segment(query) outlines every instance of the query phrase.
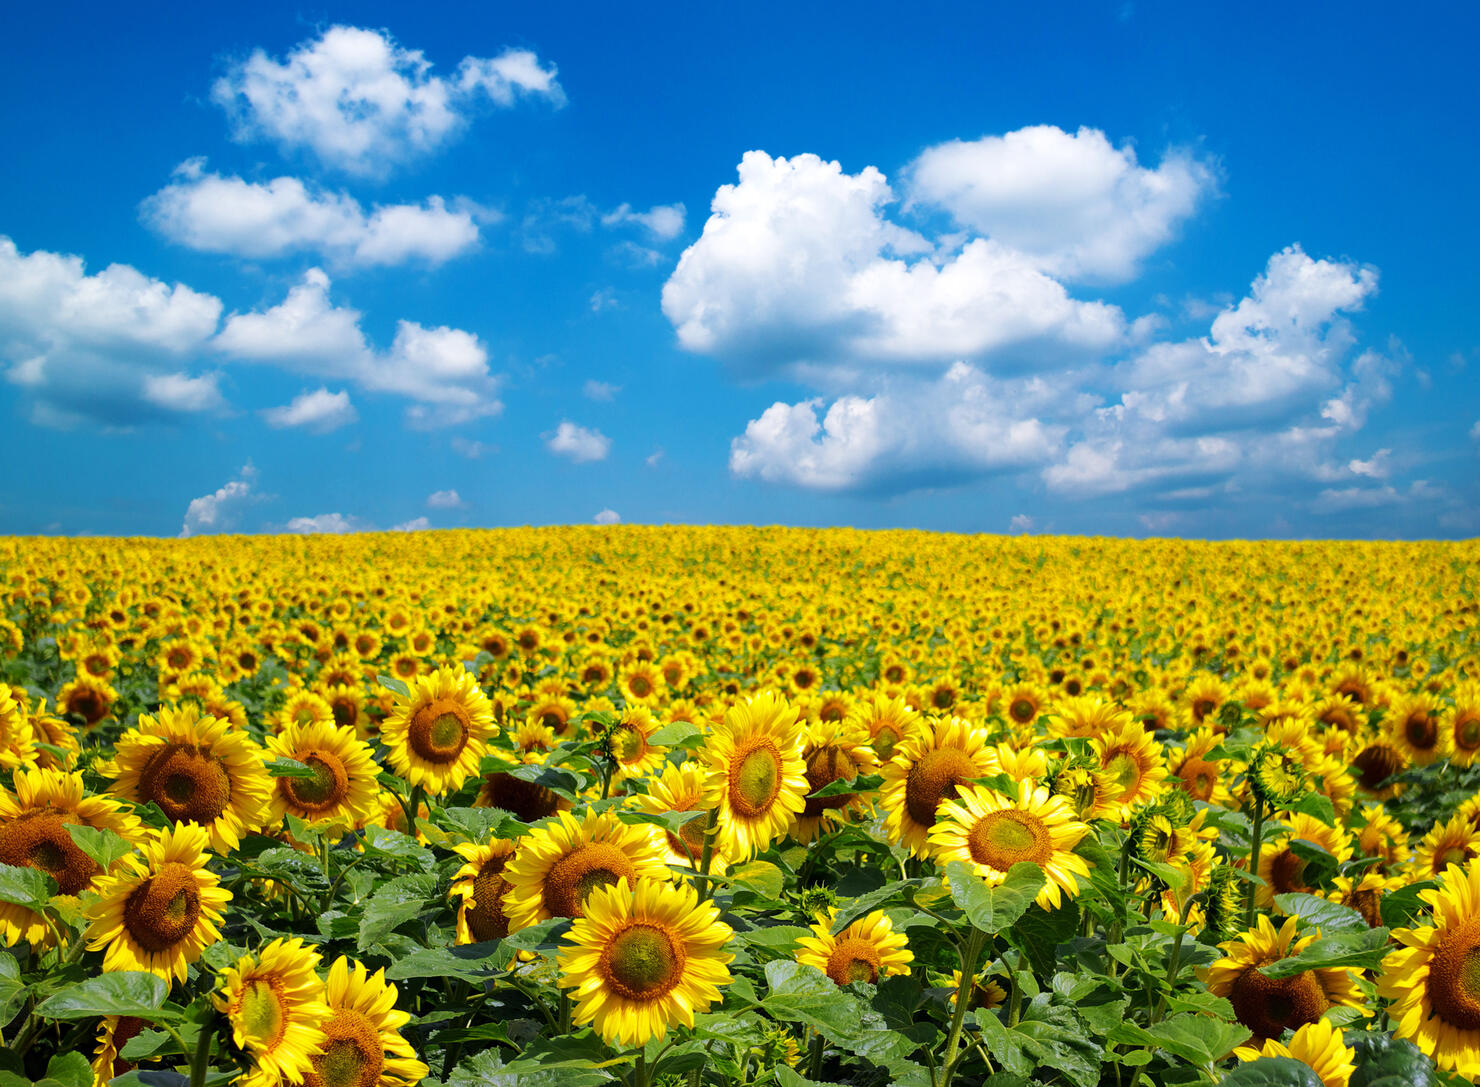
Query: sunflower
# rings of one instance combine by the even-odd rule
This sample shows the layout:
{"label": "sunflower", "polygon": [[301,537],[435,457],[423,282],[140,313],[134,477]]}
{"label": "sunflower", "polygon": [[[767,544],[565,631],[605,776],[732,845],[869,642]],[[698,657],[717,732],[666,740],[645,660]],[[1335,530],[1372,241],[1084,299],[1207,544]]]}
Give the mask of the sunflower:
{"label": "sunflower", "polygon": [[103,971],[145,971],[184,982],[189,964],[197,961],[205,947],[221,939],[222,908],[233,897],[207,868],[209,833],[203,826],[183,822],[170,829],[159,831],[141,847],[141,853],[123,857],[118,872],[98,878],[98,896],[83,911],[90,922],[86,935],[88,950],[104,950]]}
{"label": "sunflower", "polygon": [[1016,747],[1008,743],[1000,743],[989,746],[986,750],[991,767],[991,774],[1005,774],[1019,781],[1031,780],[1038,781],[1048,777],[1049,767],[1046,751],[1034,745]]}
{"label": "sunflower", "polygon": [[846,725],[839,721],[820,720],[807,727],[803,756],[806,768],[807,796],[802,812],[796,816],[793,832],[796,839],[803,843],[811,842],[826,823],[846,823],[851,814],[867,810],[870,802],[867,794],[849,793],[816,799],[810,795],[836,781],[846,781],[871,772],[876,765],[875,755],[868,745],[870,736],[860,727]]}
{"label": "sunflower", "polygon": [[1380,927],[1383,923],[1381,916],[1381,901],[1384,895],[1403,887],[1406,883],[1400,878],[1387,876],[1379,872],[1368,870],[1354,877],[1337,875],[1333,880],[1333,888],[1324,894],[1329,900],[1352,908],[1361,914],[1371,928]]}
{"label": "sunflower", "polygon": [[1261,850],[1258,873],[1263,883],[1256,886],[1256,906],[1267,909],[1273,907],[1276,895],[1287,893],[1312,893],[1314,889],[1304,883],[1306,860],[1291,847],[1298,841],[1318,846],[1340,863],[1350,859],[1353,851],[1350,835],[1341,827],[1329,825],[1319,818],[1302,813],[1294,813],[1282,818],[1289,828],[1288,833],[1267,843]]}
{"label": "sunflower", "polygon": [[584,917],[584,903],[594,888],[626,879],[635,884],[646,879],[667,880],[664,849],[649,824],[629,825],[620,821],[614,811],[588,812],[581,822],[565,811],[521,840],[516,856],[504,869],[503,876],[509,885],[503,904],[511,933],[550,917]]}
{"label": "sunflower", "polygon": [[571,730],[571,720],[579,711],[576,703],[562,694],[549,694],[534,701],[527,712],[525,720],[548,728],[558,737],[564,736]]}
{"label": "sunflower", "polygon": [[885,827],[891,838],[921,858],[930,854],[929,832],[936,823],[940,803],[955,796],[963,782],[993,774],[993,759],[986,745],[987,732],[958,717],[935,720],[929,730],[911,736],[897,748],[893,759],[882,768],[881,802],[887,813]]}
{"label": "sunflower", "polygon": [[1454,705],[1443,724],[1453,749],[1451,760],[1456,766],[1469,767],[1480,757],[1480,682],[1469,680],[1459,686],[1454,693]]}
{"label": "sunflower", "polygon": [[883,911],[877,910],[853,922],[835,936],[831,931],[837,910],[829,909],[825,919],[810,926],[815,936],[799,937],[796,942],[801,949],[795,958],[798,963],[815,967],[827,974],[839,987],[857,981],[875,984],[883,976],[909,973],[914,957],[902,932],[895,932],[891,921]]}
{"label": "sunflower", "polygon": [[368,732],[369,721],[365,713],[365,696],[359,685],[339,684],[330,686],[322,691],[322,696],[329,705],[334,723],[340,726],[354,729],[357,735],[363,738]]}
{"label": "sunflower", "polygon": [[1382,804],[1364,805],[1360,813],[1364,823],[1357,833],[1357,844],[1361,856],[1379,858],[1379,863],[1374,866],[1375,870],[1386,873],[1399,867],[1410,857],[1409,836],[1398,821],[1386,812]]}
{"label": "sunflower", "polygon": [[[17,771],[14,781],[14,794],[0,789],[0,864],[35,868],[46,873],[57,883],[59,895],[77,896],[93,888],[102,869],[74,843],[66,827],[72,825],[108,830],[136,845],[145,837],[138,818],[111,797],[85,795],[82,774],[38,769]],[[42,915],[17,904],[0,903],[0,933],[8,947],[23,939],[34,946],[45,945],[51,931]]]}
{"label": "sunflower", "polygon": [[25,696],[23,691],[13,691],[8,685],[0,684],[0,769],[14,769],[34,763],[36,753],[35,734],[25,709]]}
{"label": "sunflower", "polygon": [[1380,736],[1359,740],[1354,746],[1350,763],[1353,770],[1358,791],[1366,797],[1381,801],[1391,800],[1402,791],[1402,786],[1389,783],[1390,779],[1408,767],[1409,761],[1406,755],[1396,746]]}
{"label": "sunflower", "polygon": [[1353,971],[1347,968],[1314,968],[1280,980],[1267,977],[1260,968],[1303,951],[1319,937],[1318,929],[1296,940],[1297,918],[1289,918],[1277,931],[1267,916],[1259,915],[1256,928],[1218,945],[1226,956],[1199,971],[1210,992],[1231,1001],[1237,1020],[1250,1029],[1258,1040],[1280,1037],[1286,1030],[1319,1020],[1332,1005],[1360,1006],[1361,1002]]}
{"label": "sunflower", "polygon": [[1230,808],[1234,806],[1234,800],[1224,779],[1222,758],[1209,757],[1221,742],[1221,737],[1210,728],[1199,728],[1189,735],[1180,756],[1174,756],[1169,766],[1170,774],[1178,780],[1174,783],[1194,799],[1216,806]]}
{"label": "sunflower", "polygon": [[120,1054],[130,1041],[150,1025],[149,1021],[138,1017],[109,1015],[103,1017],[99,1022],[93,1060],[91,1066],[94,1076],[94,1087],[105,1087],[110,1080],[133,1070],[136,1066],[135,1062],[122,1058]]}
{"label": "sunflower", "polygon": [[[48,710],[46,699],[42,698],[27,714],[37,745],[33,766],[40,769],[70,770],[75,766],[81,752],[81,746],[71,726]],[[59,750],[53,752],[40,745],[49,745]]]}
{"label": "sunflower", "polygon": [[712,799],[706,807],[718,806],[719,837],[731,859],[750,858],[785,832],[795,814],[804,810],[807,790],[806,765],[802,757],[803,731],[797,720],[797,711],[778,695],[768,692],[731,707],[710,733],[700,755],[708,770],[707,787]]}
{"label": "sunflower", "polygon": [[492,836],[484,843],[466,843],[455,846],[454,851],[466,861],[456,874],[450,892],[459,898],[456,943],[465,944],[501,939],[509,934],[509,924],[504,912],[503,899],[509,885],[504,876],[504,870],[515,852],[516,843]]}
{"label": "sunflower", "polygon": [[1412,929],[1399,928],[1392,935],[1403,947],[1384,958],[1377,986],[1378,995],[1394,1003],[1388,1008],[1397,1037],[1409,1039],[1433,1059],[1439,1067],[1472,1079],[1480,1078],[1480,974],[1475,964],[1480,962],[1480,862],[1470,860],[1464,867],[1449,865],[1443,873],[1439,887],[1420,891],[1420,898],[1431,908],[1431,924]]}
{"label": "sunflower", "polygon": [[250,1052],[255,1060],[255,1078],[272,1084],[285,1080],[297,1085],[312,1068],[311,1058],[321,1052],[327,1039],[321,1025],[332,1013],[324,1000],[324,986],[315,972],[321,958],[317,951],[299,938],[279,938],[267,944],[255,955],[247,955],[222,971],[220,987],[211,999],[217,1010],[227,1016],[236,1046]]}
{"label": "sunflower", "polygon": [[918,715],[903,699],[876,693],[854,703],[845,720],[866,730],[875,753],[881,762],[891,758],[897,745],[918,727]]}
{"label": "sunflower", "polygon": [[667,748],[652,745],[648,740],[659,727],[646,706],[630,706],[622,711],[616,724],[607,732],[606,741],[615,764],[614,780],[644,777],[656,770],[665,760]]}
{"label": "sunflower", "polygon": [[1090,828],[1076,819],[1067,799],[1052,795],[1047,788],[1020,782],[1016,798],[975,784],[962,787],[956,799],[943,801],[929,839],[939,864],[958,859],[971,865],[990,886],[1002,883],[1015,863],[1031,862],[1043,869],[1047,880],[1035,899],[1045,910],[1059,907],[1063,893],[1076,897],[1080,887],[1075,876],[1090,876],[1087,863],[1072,851]]}
{"label": "sunflower", "polygon": [[620,675],[618,687],[627,704],[641,704],[650,705],[659,701],[666,688],[661,673],[651,662],[639,660],[625,667]]}
{"label": "sunflower", "polygon": [[1384,724],[1391,743],[1405,754],[1414,765],[1426,766],[1450,755],[1453,749],[1453,730],[1441,727],[1444,706],[1435,696],[1425,693],[1417,693],[1402,699],[1393,707]]}
{"label": "sunflower", "polygon": [[136,726],[118,740],[113,763],[114,791],[124,799],[137,803],[156,803],[176,824],[191,823],[205,827],[213,849],[224,854],[236,848],[243,834],[259,825],[266,813],[272,784],[262,762],[262,751],[248,736],[231,730],[227,721],[202,714],[195,706],[186,704],[177,707],[163,706],[155,717],[140,713]]}
{"label": "sunflower", "polygon": [[1025,729],[1032,725],[1042,711],[1048,697],[1046,692],[1036,684],[1021,682],[1008,689],[1003,696],[1003,702],[1007,718],[1010,724]]}
{"label": "sunflower", "polygon": [[330,1013],[322,1025],[326,1038],[322,1052],[311,1057],[311,1067],[304,1077],[305,1087],[413,1087],[427,1076],[430,1069],[416,1057],[416,1052],[399,1032],[410,1020],[410,1014],[396,1009],[397,988],[384,980],[384,969],[372,975],[364,965],[341,956],[330,968],[325,986],[325,999]]}
{"label": "sunflower", "polygon": [[1161,791],[1167,772],[1160,744],[1139,724],[1133,722],[1117,730],[1105,733],[1092,741],[1093,748],[1100,760],[1102,770],[1108,774],[1119,788],[1115,799],[1120,808],[1121,817],[1126,818],[1132,808],[1155,798]]}
{"label": "sunflower", "polygon": [[1480,854],[1480,831],[1465,812],[1459,811],[1445,823],[1436,822],[1414,851],[1410,873],[1417,879],[1435,878],[1450,865],[1467,864]]}
{"label": "sunflower", "polygon": [[1144,727],[1124,708],[1097,695],[1084,695],[1076,697],[1066,697],[1055,702],[1050,710],[1049,731],[1054,736],[1092,738],[1119,731],[1131,725],[1136,732],[1145,732]]}
{"label": "sunflower", "polygon": [[274,779],[269,809],[270,822],[276,826],[286,813],[311,822],[339,822],[348,828],[367,818],[377,808],[379,770],[369,746],[357,738],[353,726],[337,726],[321,720],[305,724],[291,724],[281,733],[266,740],[269,755],[301,762],[313,770],[313,778],[281,777]]}
{"label": "sunflower", "polygon": [[[687,761],[677,765],[667,765],[659,777],[648,781],[648,793],[632,798],[636,809],[657,814],[690,811],[698,813],[682,825],[678,834],[662,831],[667,847],[667,865],[697,869],[702,855],[706,817],[702,813],[706,806],[705,771],[697,762]],[[711,851],[711,872],[722,874],[729,865],[723,842],[716,841]]]}
{"label": "sunflower", "polygon": [[469,775],[475,774],[486,749],[486,739],[498,734],[490,704],[471,674],[461,667],[444,667],[410,681],[407,695],[396,694],[393,713],[381,725],[381,738],[389,753],[389,762],[398,775],[436,797],[458,790]]}
{"label": "sunflower", "polygon": [[719,920],[719,911],[711,902],[699,903],[692,885],[653,881],[639,882],[634,890],[624,877],[613,886],[597,887],[589,897],[586,916],[576,919],[556,960],[561,972],[559,985],[573,990],[575,1024],[592,1023],[609,1045],[640,1046],[664,1035],[675,1021],[692,1028],[696,1011],[702,1012],[721,997],[720,988],[731,980],[728,964],[734,956],[722,950],[733,937],[733,929]]}
{"label": "sunflower", "polygon": [[1242,1045],[1233,1051],[1240,1061],[1247,1062],[1266,1057],[1288,1057],[1304,1063],[1314,1071],[1324,1087],[1346,1087],[1355,1068],[1355,1051],[1344,1043],[1341,1032],[1327,1019],[1319,1019],[1297,1029],[1286,1044],[1274,1039],[1266,1039],[1260,1049]]}

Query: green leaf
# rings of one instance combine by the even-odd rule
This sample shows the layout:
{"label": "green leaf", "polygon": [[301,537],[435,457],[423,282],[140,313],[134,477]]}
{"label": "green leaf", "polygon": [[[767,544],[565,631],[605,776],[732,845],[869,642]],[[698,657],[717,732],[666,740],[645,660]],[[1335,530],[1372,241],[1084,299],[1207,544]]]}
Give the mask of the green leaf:
{"label": "green leaf", "polygon": [[376,825],[366,826],[361,843],[367,852],[408,864],[424,871],[428,871],[435,866],[436,858],[432,852],[424,847],[414,838],[402,833]]}
{"label": "green leaf", "polygon": [[1344,931],[1321,937],[1299,954],[1280,959],[1260,968],[1261,973],[1272,979],[1283,979],[1313,968],[1353,967],[1364,969],[1377,968],[1388,949],[1388,932],[1387,928],[1365,929],[1358,931]]}
{"label": "green leaf", "polygon": [[51,897],[57,893],[57,883],[48,875],[39,869],[8,865],[0,865],[0,901],[40,912],[45,909]]}
{"label": "green leaf", "polygon": [[482,843],[493,837],[513,840],[531,833],[533,828],[502,808],[456,807],[441,809],[440,820],[467,840]]}
{"label": "green leaf", "polygon": [[883,778],[877,775],[861,775],[853,779],[833,781],[807,796],[811,799],[818,799],[836,796],[844,796],[869,792],[878,788],[883,782]]}
{"label": "green leaf", "polygon": [[443,948],[437,947],[424,949],[396,960],[386,970],[387,980],[403,980],[433,977],[453,977],[479,984],[502,968],[507,962],[512,952],[498,940]]}
{"label": "green leaf", "polygon": [[1057,909],[1048,911],[1034,903],[1013,925],[1008,937],[1013,946],[1026,956],[1035,974],[1042,978],[1053,975],[1058,946],[1077,937],[1080,917],[1077,901],[1070,900]]}
{"label": "green leaf", "polygon": [[897,900],[903,901],[904,893],[939,881],[914,878],[893,882],[839,904],[837,913],[831,929],[832,934],[836,935],[859,918],[869,913],[885,903]]}
{"label": "green leaf", "polygon": [[726,873],[732,886],[741,887],[767,899],[774,900],[780,898],[784,885],[784,878],[780,869],[771,863],[763,861],[754,861],[731,869]]}
{"label": "green leaf", "polygon": [[380,686],[404,698],[409,698],[411,691],[405,682],[393,676],[377,675],[376,679]]}
{"label": "green leaf", "polygon": [[1197,1065],[1206,1065],[1222,1060],[1231,1050],[1251,1038],[1251,1032],[1240,1025],[1198,1015],[1177,1015],[1146,1029],[1128,1020],[1108,1033],[1107,1040],[1117,1043],[1158,1048],[1172,1055]]}
{"label": "green leaf", "polygon": [[1296,893],[1287,893],[1275,895],[1275,903],[1285,915],[1299,917],[1303,923],[1319,926],[1325,934],[1348,930],[1357,931],[1365,930],[1370,926],[1358,911],[1312,894]]}
{"label": "green leaf", "polygon": [[[635,810],[618,810],[617,817],[620,821],[629,825],[646,824],[658,826],[671,835],[677,837],[681,834],[682,828],[692,821],[707,819],[707,813],[688,810],[682,811],[650,812]],[[700,855],[696,849],[695,858],[696,862]]]}
{"label": "green leaf", "polygon": [[92,1070],[88,1058],[78,1051],[69,1051],[52,1057],[48,1063],[46,1071],[46,1079],[66,1087],[92,1087],[93,1079]]}
{"label": "green leaf", "polygon": [[761,1003],[765,1011],[775,1019],[803,1024],[817,1030],[836,1044],[846,1045],[857,1040],[863,1029],[863,1007],[855,997],[841,989],[819,969],[792,961],[774,961],[767,964],[765,970],[769,991]]}
{"label": "green leaf", "polygon": [[121,971],[106,973],[65,987],[37,1007],[37,1014],[50,1019],[71,1020],[110,1015],[132,1016],[158,1023],[178,1019],[179,1013],[162,1009],[169,992],[169,982],[153,974],[135,971]]}
{"label": "green leaf", "polygon": [[704,732],[692,723],[679,721],[666,724],[660,727],[649,736],[647,741],[650,746],[672,748],[693,748],[702,745]]}
{"label": "green leaf", "polygon": [[1437,883],[1431,880],[1425,880],[1382,895],[1379,901],[1379,911],[1384,925],[1390,928],[1411,927],[1420,914],[1429,908],[1420,897],[1422,891],[1436,887]]}
{"label": "green leaf", "polygon": [[1025,1039],[1014,1031],[1010,1031],[997,1017],[993,1011],[986,1009],[977,1009],[975,1016],[988,1050],[1005,1071],[1021,1077],[1030,1077],[1037,1065],[1035,1058],[1024,1050]]}
{"label": "green leaf", "polygon": [[1326,825],[1331,826],[1340,825],[1331,800],[1322,793],[1308,793],[1295,803],[1290,810],[1313,816]]}
{"label": "green leaf", "polygon": [[318,858],[289,847],[276,847],[263,851],[250,866],[266,877],[280,880],[301,890],[309,891],[328,889]]}
{"label": "green leaf", "polygon": [[266,763],[266,768],[271,777],[276,778],[311,779],[316,777],[316,771],[305,763],[286,757],[278,757]]}
{"label": "green leaf", "polygon": [[814,935],[810,929],[797,926],[778,925],[758,928],[737,933],[737,938],[746,945],[762,949],[769,952],[783,954],[795,952],[798,938]]}
{"label": "green leaf", "polygon": [[1038,1063],[1058,1070],[1079,1087],[1094,1087],[1099,1083],[1102,1048],[1085,1036],[1084,1030],[1070,1010],[1060,1007],[1035,1005],[1013,1032],[1022,1038],[1024,1048],[1034,1056]]}
{"label": "green leaf", "polygon": [[433,874],[414,873],[390,880],[378,887],[364,904],[357,939],[357,946],[360,951],[365,951],[400,925],[416,917],[436,891],[437,879]]}
{"label": "green leaf", "polygon": [[118,859],[133,852],[133,846],[116,833],[105,828],[96,828],[79,824],[64,824],[75,845],[99,866],[106,873]]}
{"label": "green leaf", "polygon": [[1024,914],[1047,881],[1043,868],[1031,862],[1015,864],[1000,885],[991,888],[966,862],[952,861],[945,866],[952,899],[977,929],[988,934],[995,934],[1011,926]]}
{"label": "green leaf", "polygon": [[1289,1057],[1262,1057],[1255,1060],[1239,1064],[1222,1079],[1220,1087],[1322,1087],[1322,1081],[1310,1067],[1302,1062]]}
{"label": "green leaf", "polygon": [[1432,1087],[1436,1080],[1434,1063],[1409,1040],[1393,1038],[1389,1035],[1361,1032],[1347,1036],[1346,1042],[1353,1047],[1355,1069],[1349,1081],[1349,1087]]}

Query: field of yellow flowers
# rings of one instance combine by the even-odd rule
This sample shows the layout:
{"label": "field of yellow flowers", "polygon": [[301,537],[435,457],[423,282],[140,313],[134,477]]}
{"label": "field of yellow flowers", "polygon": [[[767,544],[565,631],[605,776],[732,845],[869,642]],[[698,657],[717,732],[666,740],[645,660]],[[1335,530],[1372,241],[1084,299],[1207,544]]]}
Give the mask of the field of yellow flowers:
{"label": "field of yellow flowers", "polygon": [[1217,1083],[1263,1087],[1422,1087],[1480,1079],[1480,543],[1213,543],[767,529],[619,527],[165,540],[0,539],[0,1087],[221,1087],[415,1087],[775,1084],[1082,1087]]}

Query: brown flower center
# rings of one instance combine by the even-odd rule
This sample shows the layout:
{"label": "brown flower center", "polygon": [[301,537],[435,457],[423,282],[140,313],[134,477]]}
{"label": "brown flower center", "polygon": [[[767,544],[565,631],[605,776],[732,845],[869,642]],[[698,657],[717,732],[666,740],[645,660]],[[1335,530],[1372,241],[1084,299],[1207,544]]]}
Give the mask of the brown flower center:
{"label": "brown flower center", "polygon": [[323,1027],[327,1037],[322,1052],[312,1058],[313,1069],[305,1077],[306,1087],[371,1087],[379,1081],[384,1064],[384,1046],[379,1031],[361,1012],[341,1007]]}
{"label": "brown flower center", "polygon": [[838,986],[845,986],[857,980],[874,984],[879,977],[881,961],[877,950],[869,941],[855,937],[839,937],[827,961],[825,972]]}
{"label": "brown flower center", "polygon": [[1438,745],[1438,732],[1437,721],[1425,711],[1420,710],[1409,714],[1403,723],[1404,735],[1409,744],[1417,750],[1427,752]]}
{"label": "brown flower center", "polygon": [[484,863],[473,882],[473,899],[466,909],[465,918],[470,932],[476,941],[500,939],[508,935],[508,922],[503,910],[503,896],[509,885],[501,874],[507,862],[507,856],[492,857]]}
{"label": "brown flower center", "polygon": [[510,812],[523,822],[534,822],[551,814],[557,809],[560,799],[558,795],[538,784],[514,777],[506,772],[488,773],[484,778],[477,802],[478,806],[501,808]]}
{"label": "brown flower center", "polygon": [[1251,1030],[1258,1039],[1278,1038],[1286,1029],[1294,1029],[1319,1019],[1327,1009],[1329,1003],[1313,971],[1308,971],[1283,979],[1272,979],[1262,974],[1256,966],[1251,965],[1234,981],[1229,998],[1238,1021]]}
{"label": "brown flower center", "polygon": [[1207,802],[1211,801],[1218,779],[1218,767],[1213,763],[1194,757],[1186,760],[1177,772],[1183,790],[1193,797]]}
{"label": "brown flower center", "polygon": [[[828,746],[817,750],[807,757],[806,772],[809,794],[839,780],[850,780],[857,775],[857,767],[847,753],[838,747]],[[812,817],[820,816],[825,810],[844,807],[854,799],[857,794],[848,793],[817,799],[807,797],[802,815]]]}
{"label": "brown flower center", "polygon": [[193,869],[180,862],[166,862],[156,874],[146,880],[129,895],[125,902],[123,913],[124,926],[135,941],[149,952],[158,953],[169,950],[192,933],[201,915],[199,890]]}
{"label": "brown flower center", "polygon": [[1352,766],[1359,771],[1358,782],[1361,787],[1368,790],[1378,790],[1385,781],[1403,768],[1403,758],[1397,750],[1386,744],[1378,743],[1369,746],[1360,752],[1353,760]]}
{"label": "brown flower center", "polygon": [[1311,890],[1303,881],[1306,862],[1288,846],[1274,855],[1271,861],[1269,882],[1274,894],[1291,893],[1304,893]]}
{"label": "brown flower center", "polygon": [[280,778],[279,782],[293,804],[311,814],[317,814],[333,809],[346,798],[349,788],[348,772],[340,758],[332,753],[315,750],[296,756],[315,773],[312,778]]}
{"label": "brown flower center", "polygon": [[681,941],[676,941],[662,928],[646,922],[634,922],[607,943],[602,952],[597,969],[605,984],[619,996],[629,1001],[642,1002],[655,1001],[670,992],[682,980],[686,957]]}
{"label": "brown flower center", "polygon": [[629,886],[635,884],[637,872],[631,858],[617,846],[602,841],[580,845],[554,863],[544,880],[543,905],[552,916],[574,918],[585,916],[583,906],[588,895],[598,887],[614,884],[625,877]]}
{"label": "brown flower center", "polygon": [[1434,1012],[1445,1024],[1462,1031],[1480,1030],[1480,918],[1471,918],[1444,930],[1430,964],[1426,988]]}
{"label": "brown flower center", "polygon": [[40,869],[57,882],[60,895],[76,895],[88,887],[99,870],[98,865],[75,845],[66,829],[66,823],[76,821],[69,813],[65,816],[53,811],[27,812],[0,826],[0,864]]}
{"label": "brown flower center", "polygon": [[418,757],[428,762],[441,765],[454,762],[462,752],[470,737],[471,719],[466,709],[458,702],[448,699],[438,699],[418,709],[413,715],[407,732],[408,744]]}
{"label": "brown flower center", "polygon": [[942,747],[926,752],[911,768],[906,778],[905,809],[915,823],[928,828],[934,825],[937,809],[942,800],[955,798],[959,784],[970,777],[977,776],[977,768],[963,751],[954,747]]}
{"label": "brown flower center", "polygon": [[741,742],[729,760],[728,796],[732,810],[741,818],[752,819],[768,814],[782,789],[782,757],[777,745],[769,736],[761,735]]}
{"label": "brown flower center", "polygon": [[204,825],[212,823],[224,813],[231,801],[232,781],[223,760],[194,745],[168,742],[150,755],[139,776],[139,790],[142,800],[156,802],[173,821],[189,821]]}
{"label": "brown flower center", "polygon": [[967,845],[975,862],[1004,873],[1017,863],[1024,862],[1043,864],[1052,856],[1052,840],[1046,825],[1035,814],[1010,808],[989,813],[977,820],[967,835]]}
{"label": "brown flower center", "polygon": [[1013,720],[1020,724],[1025,724],[1033,720],[1037,713],[1038,707],[1031,699],[1023,698],[1016,698],[1010,703],[1009,714]]}

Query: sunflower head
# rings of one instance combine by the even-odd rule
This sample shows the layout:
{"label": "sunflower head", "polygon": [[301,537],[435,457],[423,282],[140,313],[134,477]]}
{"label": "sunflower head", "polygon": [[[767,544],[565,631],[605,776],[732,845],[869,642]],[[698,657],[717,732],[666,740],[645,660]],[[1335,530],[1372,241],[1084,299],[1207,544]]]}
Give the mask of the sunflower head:
{"label": "sunflower head", "polygon": [[311,1057],[322,1050],[326,1037],[320,1025],[331,1013],[323,998],[323,985],[315,972],[320,960],[319,953],[299,938],[273,940],[254,955],[247,955],[221,973],[221,987],[213,998],[216,1009],[226,1015],[236,1044],[254,1055],[258,1073],[271,1077],[299,1081],[311,1068]]}
{"label": "sunflower head", "polygon": [[807,788],[806,765],[802,755],[804,737],[796,709],[775,693],[767,692],[732,707],[711,733],[701,755],[708,769],[707,782],[712,804],[718,807],[721,839],[726,843],[726,852],[733,857],[749,857],[762,850],[788,829],[794,815],[804,809]]}
{"label": "sunflower head", "polygon": [[875,911],[849,925],[836,935],[831,932],[836,911],[829,910],[824,919],[811,925],[813,936],[798,938],[797,962],[817,967],[838,985],[843,987],[859,980],[873,985],[883,976],[908,972],[914,958],[903,933],[894,932],[892,921],[881,911]]}
{"label": "sunflower head", "polygon": [[457,790],[476,769],[486,749],[486,741],[498,732],[489,701],[478,686],[475,677],[464,668],[448,666],[410,679],[405,695],[396,694],[394,710],[381,726],[381,737],[388,750],[392,768],[413,785],[421,785],[430,795],[440,796]]}

